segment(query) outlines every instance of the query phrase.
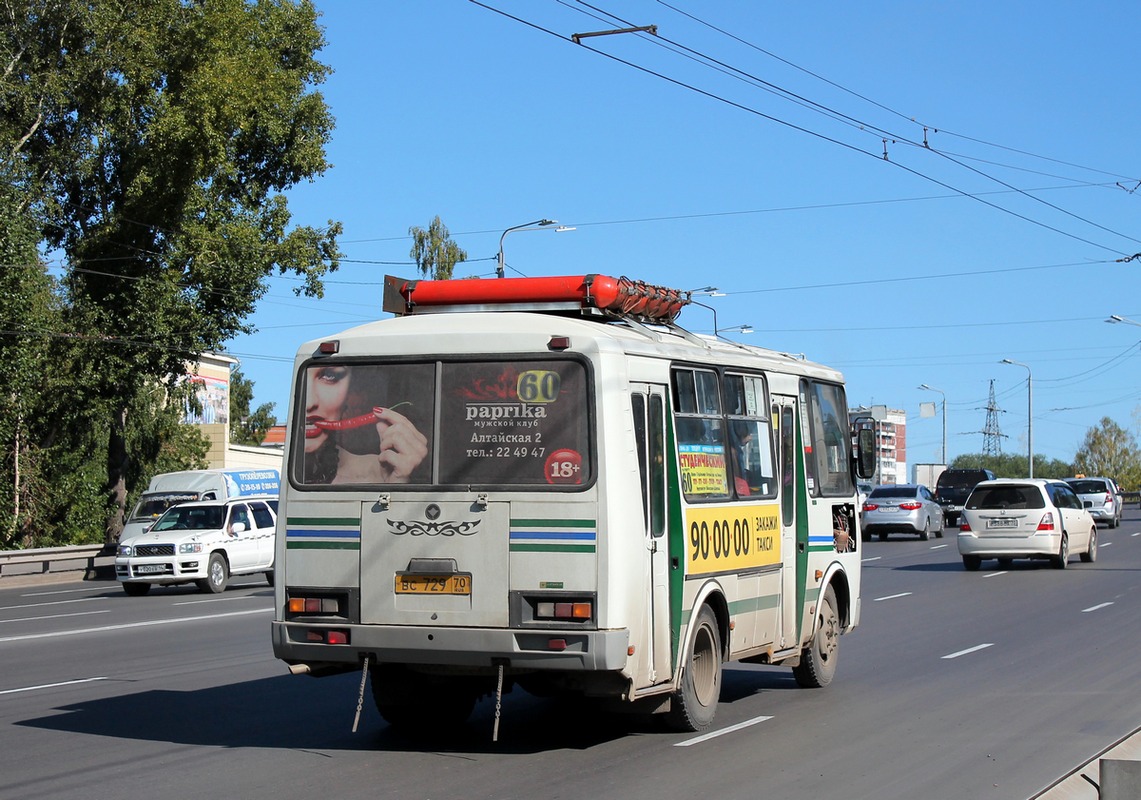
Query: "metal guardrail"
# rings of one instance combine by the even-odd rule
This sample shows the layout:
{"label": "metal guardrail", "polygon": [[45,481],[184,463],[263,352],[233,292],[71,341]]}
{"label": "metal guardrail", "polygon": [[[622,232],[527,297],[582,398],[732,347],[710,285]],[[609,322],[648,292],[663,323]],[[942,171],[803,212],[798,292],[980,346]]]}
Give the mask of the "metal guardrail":
{"label": "metal guardrail", "polygon": [[1122,499],[1123,507],[1130,503],[1135,502],[1141,507],[1141,491],[1136,491],[1134,492],[1122,492]]}
{"label": "metal guardrail", "polygon": [[20,577],[27,577],[63,573],[81,573],[84,579],[102,578],[110,567],[110,578],[114,576],[113,569],[114,555],[106,551],[102,544],[63,547],[0,551],[0,579]]}

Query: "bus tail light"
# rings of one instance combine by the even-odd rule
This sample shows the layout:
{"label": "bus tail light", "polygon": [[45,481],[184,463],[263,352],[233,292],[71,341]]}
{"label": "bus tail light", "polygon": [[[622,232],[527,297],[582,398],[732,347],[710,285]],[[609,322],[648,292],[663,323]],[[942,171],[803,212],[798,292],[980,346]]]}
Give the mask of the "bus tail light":
{"label": "bus tail light", "polygon": [[1052,512],[1046,512],[1037,526],[1037,531],[1041,532],[1046,531],[1044,532],[1054,531],[1055,527]]}
{"label": "bus tail light", "polygon": [[342,603],[342,598],[337,596],[310,594],[300,594],[287,597],[286,608],[289,616],[308,615],[328,615],[345,616],[346,609]]}
{"label": "bus tail light", "polygon": [[581,621],[590,620],[593,616],[593,603],[588,601],[541,601],[535,605],[535,620],[560,620]]}
{"label": "bus tail light", "polygon": [[349,642],[349,635],[348,631],[335,629],[331,630],[325,630],[314,629],[306,631],[306,640],[311,643],[315,643],[335,645],[347,645]]}

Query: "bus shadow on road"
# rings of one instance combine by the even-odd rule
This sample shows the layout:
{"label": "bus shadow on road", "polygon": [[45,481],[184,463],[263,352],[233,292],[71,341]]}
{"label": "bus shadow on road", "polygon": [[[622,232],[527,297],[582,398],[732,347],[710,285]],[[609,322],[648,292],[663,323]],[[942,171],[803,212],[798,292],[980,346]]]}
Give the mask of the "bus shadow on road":
{"label": "bus shadow on road", "polygon": [[[368,689],[365,693],[357,733],[352,730],[359,695],[360,675],[348,674],[319,680],[281,676],[187,691],[157,689],[86,700],[56,707],[48,715],[13,722],[17,725],[58,732],[189,746],[327,751],[367,751],[526,754],[565,750],[585,750],[630,736],[663,736],[667,742],[678,734],[667,727],[663,715],[616,713],[611,705],[586,698],[537,698],[517,688],[503,697],[499,714],[498,741],[492,741],[497,706],[493,697],[481,699],[467,722],[447,728],[428,724],[419,733],[391,727],[380,718]],[[734,665],[724,670],[720,710],[768,690],[797,688],[790,671]]]}

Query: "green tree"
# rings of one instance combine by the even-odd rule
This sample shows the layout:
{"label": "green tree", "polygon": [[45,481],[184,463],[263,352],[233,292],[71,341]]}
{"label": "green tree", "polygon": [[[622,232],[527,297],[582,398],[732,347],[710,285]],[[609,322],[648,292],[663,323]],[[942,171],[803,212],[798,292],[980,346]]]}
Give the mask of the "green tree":
{"label": "green tree", "polygon": [[38,234],[36,222],[9,180],[0,180],[0,442],[3,448],[0,460],[0,507],[7,511],[0,525],[0,542],[9,545],[30,541],[31,521],[37,517],[37,507],[44,499],[40,470],[42,461],[39,443],[42,417],[40,404],[45,400],[53,372],[52,354],[58,353],[60,342],[53,340],[52,333],[58,326],[60,310],[51,280],[37,250]]}
{"label": "green tree", "polygon": [[[989,455],[975,453],[973,454],[963,454],[955,458],[949,466],[958,469],[989,469],[999,478],[1025,478],[1028,474],[1026,455],[1005,454]],[[1035,454],[1034,463],[1034,474],[1036,478],[1064,478],[1073,474],[1072,464],[1056,459],[1049,459],[1039,454]]]}
{"label": "green tree", "polygon": [[409,227],[409,233],[413,238],[413,245],[410,251],[410,256],[417,264],[419,272],[428,279],[447,280],[452,279],[455,265],[467,259],[467,252],[461,248],[451,239],[448,229],[437,214],[427,229],[416,226]]}
{"label": "green tree", "polygon": [[1098,426],[1088,429],[1082,444],[1076,453],[1074,465],[1076,472],[1088,475],[1106,476],[1115,479],[1122,489],[1133,491],[1141,487],[1141,451],[1133,434],[1123,428],[1108,417],[1103,417]]}
{"label": "green tree", "polygon": [[273,413],[274,403],[263,403],[254,411],[250,412],[250,405],[253,399],[254,384],[244,376],[240,369],[235,369],[231,372],[229,393],[230,431],[230,441],[236,444],[259,446],[265,438],[270,428],[278,423]]}
{"label": "green tree", "polygon": [[219,349],[233,334],[249,331],[246,321],[272,273],[295,273],[304,279],[299,292],[320,297],[324,273],[338,266],[338,222],[321,229],[293,225],[283,190],[325,172],[325,149],[334,121],[316,88],[330,71],[314,57],[325,41],[310,0],[217,0],[189,3],[179,0],[32,0],[0,10],[0,157],[4,171],[38,221],[40,247],[66,255],[65,312],[60,331],[74,344],[82,394],[71,400],[102,410],[106,424],[106,541],[113,541],[121,527],[131,467],[129,415],[138,394],[157,384],[173,387],[202,351]]}

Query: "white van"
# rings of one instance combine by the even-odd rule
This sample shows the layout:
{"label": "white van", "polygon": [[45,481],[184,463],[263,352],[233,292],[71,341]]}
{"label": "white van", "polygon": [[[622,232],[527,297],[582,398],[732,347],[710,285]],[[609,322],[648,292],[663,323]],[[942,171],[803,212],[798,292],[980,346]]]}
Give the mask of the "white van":
{"label": "white van", "polygon": [[236,497],[277,495],[280,485],[280,477],[278,469],[208,469],[165,473],[154,476],[129,516],[119,537],[121,542],[134,538],[143,533],[170,507],[181,503],[205,500],[226,500]]}
{"label": "white van", "polygon": [[117,578],[128,595],[137,596],[146,594],[153,585],[171,585],[195,582],[201,591],[216,593],[224,591],[231,575],[264,573],[269,585],[274,585],[274,557],[277,497],[243,497],[226,501],[204,501],[184,503],[171,507],[146,531],[132,538],[120,541],[115,564]]}

